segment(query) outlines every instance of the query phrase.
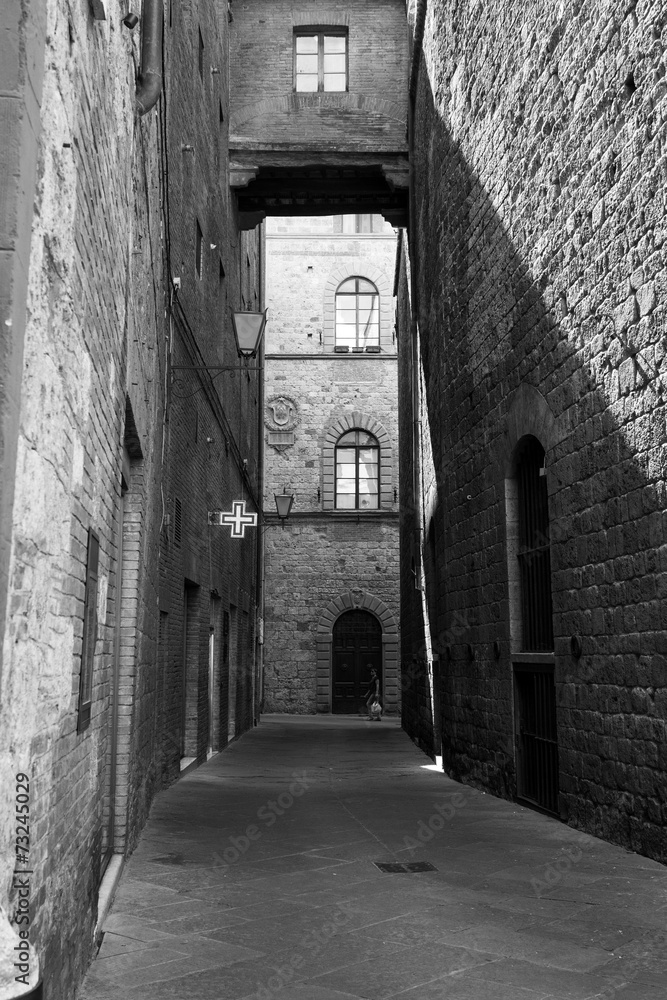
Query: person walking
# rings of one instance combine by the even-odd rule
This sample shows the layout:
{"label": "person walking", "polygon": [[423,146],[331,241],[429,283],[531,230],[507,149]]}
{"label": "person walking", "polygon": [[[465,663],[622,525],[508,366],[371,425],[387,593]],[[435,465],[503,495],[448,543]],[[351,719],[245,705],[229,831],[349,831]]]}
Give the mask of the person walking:
{"label": "person walking", "polygon": [[[368,721],[380,721],[381,717],[380,688],[380,682],[376,669],[371,667],[370,672],[370,680],[366,700],[366,704],[368,711]],[[377,709],[372,707],[377,704]]]}

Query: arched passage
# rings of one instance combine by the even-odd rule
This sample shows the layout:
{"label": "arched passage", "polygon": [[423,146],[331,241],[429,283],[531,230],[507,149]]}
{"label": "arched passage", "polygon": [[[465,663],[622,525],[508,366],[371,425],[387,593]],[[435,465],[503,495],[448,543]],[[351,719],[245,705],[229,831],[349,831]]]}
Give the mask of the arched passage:
{"label": "arched passage", "polygon": [[[398,662],[398,628],[394,615],[382,600],[365,591],[346,592],[329,603],[323,611],[318,622],[316,639],[317,645],[317,711],[323,713],[334,712],[333,682],[334,648],[334,628],[345,612],[363,610],[375,618],[381,630],[378,661],[382,680],[383,705],[386,713],[395,714],[399,707]],[[370,649],[364,650],[362,640],[359,651],[361,669],[365,669],[366,663],[371,662]]]}

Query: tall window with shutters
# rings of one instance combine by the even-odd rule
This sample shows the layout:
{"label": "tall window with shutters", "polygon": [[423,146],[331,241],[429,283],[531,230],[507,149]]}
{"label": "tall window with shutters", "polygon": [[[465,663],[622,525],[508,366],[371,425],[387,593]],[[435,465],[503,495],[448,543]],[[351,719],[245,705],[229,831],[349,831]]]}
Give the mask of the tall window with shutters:
{"label": "tall window with shutters", "polygon": [[340,284],[336,292],[335,301],[335,347],[347,347],[353,350],[362,350],[367,347],[379,346],[380,338],[380,305],[378,289],[371,281],[357,275],[347,279]]}
{"label": "tall window with shutters", "polygon": [[343,434],[338,440],[335,451],[335,508],[345,510],[370,510],[379,508],[379,445],[377,439],[371,434],[358,428]]}

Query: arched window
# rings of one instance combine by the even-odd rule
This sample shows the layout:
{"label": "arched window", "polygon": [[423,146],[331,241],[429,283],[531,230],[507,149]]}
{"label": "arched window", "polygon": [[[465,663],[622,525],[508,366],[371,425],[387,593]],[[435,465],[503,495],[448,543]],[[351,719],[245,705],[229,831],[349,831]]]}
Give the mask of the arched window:
{"label": "arched window", "polygon": [[356,429],[343,434],[338,440],[335,450],[335,508],[340,509],[377,509],[379,505],[379,457],[380,451],[378,441],[373,435],[362,430]]}
{"label": "arched window", "polygon": [[379,345],[380,336],[379,297],[377,287],[367,279],[356,276],[347,279],[340,284],[336,292],[335,303],[336,318],[335,323],[335,342],[337,347],[343,346],[360,349],[370,346]]}

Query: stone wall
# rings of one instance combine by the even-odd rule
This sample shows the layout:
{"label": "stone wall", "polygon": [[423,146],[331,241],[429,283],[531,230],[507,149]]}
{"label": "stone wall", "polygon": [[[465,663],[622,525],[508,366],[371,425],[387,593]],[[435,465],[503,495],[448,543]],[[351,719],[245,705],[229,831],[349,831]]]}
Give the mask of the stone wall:
{"label": "stone wall", "polygon": [[[294,492],[293,512],[283,531],[275,517],[270,517],[264,531],[265,559],[264,701],[265,711],[312,712],[330,709],[330,680],[321,681],[318,700],[318,628],[330,603],[357,594],[335,612],[351,607],[387,608],[398,623],[397,368],[393,331],[394,322],[392,286],[396,240],[390,226],[373,235],[335,234],[334,218],[315,220],[269,220],[267,238],[267,303],[270,311],[266,337],[265,484],[264,508],[270,516],[275,510],[273,493]],[[327,438],[349,416],[349,425],[372,428],[382,446],[382,510],[356,513],[334,511],[331,489],[333,449]],[[378,354],[335,354],[327,339],[327,323],[333,324],[333,301],[337,284],[349,275],[372,276],[381,293],[382,351]],[[293,407],[290,419],[292,444],[270,444],[277,425],[272,405],[282,399]],[[394,664],[385,680],[392,711],[397,709],[396,669]]]}
{"label": "stone wall", "polygon": [[[105,790],[110,718],[108,711],[119,595],[116,578],[122,442],[128,430],[126,413],[134,411],[133,447],[144,455],[145,491],[155,490],[165,352],[161,329],[161,260],[146,251],[160,242],[159,198],[144,180],[157,171],[157,122],[152,118],[134,124],[134,67],[139,41],[120,25],[121,8],[109,3],[106,22],[93,22],[87,9],[47,3],[43,50],[31,53],[31,72],[43,73],[34,208],[30,215],[31,235],[22,380],[11,385],[20,403],[7,618],[1,697],[2,838],[0,903],[13,915],[17,894],[9,889],[14,840],[13,775],[20,771],[30,775],[32,917],[30,947],[39,959],[49,997],[70,997],[91,955],[103,842],[109,817]],[[99,535],[100,555],[91,721],[87,729],[77,732],[88,528]],[[144,506],[145,578],[137,610],[144,620],[145,656],[155,631],[158,511],[153,501]],[[40,25],[41,12],[30,11],[25,29],[30,37]],[[29,159],[20,164],[28,178],[32,166]]]}
{"label": "stone wall", "polygon": [[[665,727],[667,719],[665,601],[667,584],[664,366],[667,293],[665,188],[667,95],[665,50],[667,15],[661,2],[587,3],[447,3],[434,0],[428,6],[416,101],[413,161],[416,179],[411,254],[439,500],[433,529],[442,542],[427,585],[440,588],[437,621],[450,657],[443,665],[443,750],[450,773],[509,797],[515,793],[511,618],[505,492],[514,447],[523,434],[534,434],[544,444],[549,502],[561,815],[568,823],[664,860]],[[404,437],[403,468],[409,469],[409,443]],[[581,642],[581,657],[572,656],[572,636]]]}
{"label": "stone wall", "polygon": [[[113,1],[95,5],[107,18],[94,21],[89,4],[76,7],[54,0],[37,9],[27,3],[8,8],[9,47],[0,41],[1,72],[20,114],[0,118],[2,153],[26,152],[9,165],[18,181],[1,192],[3,247],[8,246],[13,281],[0,287],[3,329],[16,329],[0,376],[3,442],[2,544],[10,547],[0,699],[0,955],[19,899],[11,878],[15,851],[14,774],[26,773],[30,780],[31,950],[39,961],[48,1000],[72,1000],[92,954],[103,862],[133,850],[156,792],[179,775],[183,754],[199,761],[253,723],[256,713],[257,532],[237,543],[226,529],[208,526],[207,512],[244,498],[250,511],[259,508],[259,375],[227,372],[221,384],[205,373],[174,372],[175,365],[237,364],[229,309],[262,307],[261,232],[240,234],[225,179],[228,122],[227,19],[209,5],[172,5],[165,21],[165,91],[155,108],[140,120],[134,115],[141,28],[132,33],[120,22],[128,8]],[[82,725],[80,691],[89,528],[100,538],[90,725]],[[214,704],[208,703],[209,669],[213,669]],[[175,498],[182,500],[176,546]],[[200,25],[206,58],[197,59]],[[184,642],[186,598],[189,602],[187,647]],[[9,971],[1,964],[0,993]],[[209,665],[211,629],[216,657]]]}

